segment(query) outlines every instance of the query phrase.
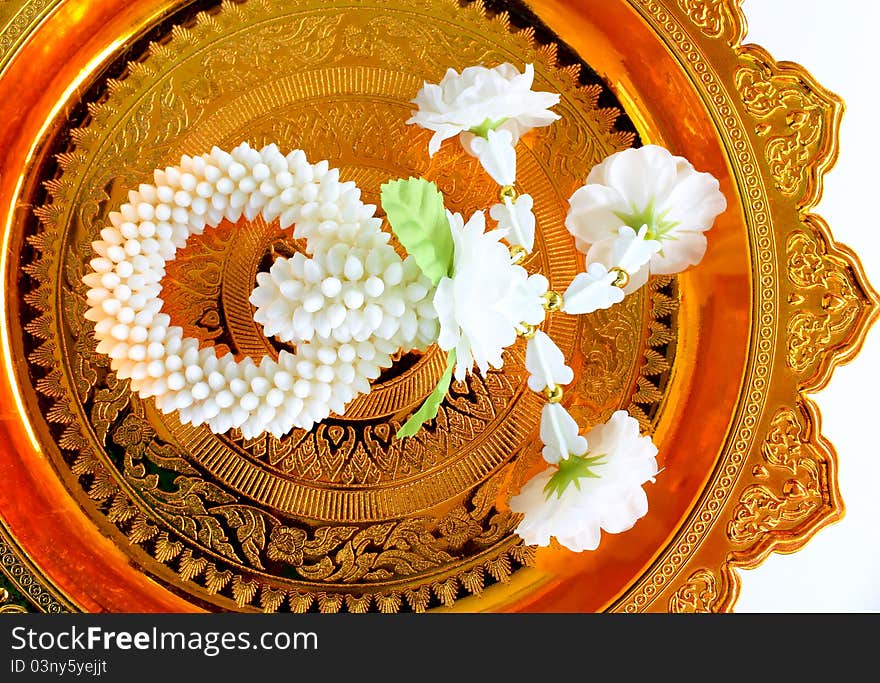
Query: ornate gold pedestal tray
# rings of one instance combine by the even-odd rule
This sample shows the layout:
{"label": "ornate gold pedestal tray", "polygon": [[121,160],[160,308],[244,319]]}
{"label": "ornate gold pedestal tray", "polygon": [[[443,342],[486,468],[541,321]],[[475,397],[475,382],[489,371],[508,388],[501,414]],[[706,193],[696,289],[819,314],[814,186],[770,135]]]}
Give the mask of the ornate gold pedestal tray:
{"label": "ornate gold pedestal tray", "polygon": [[[745,24],[735,0],[606,0],[458,3],[451,0],[294,0],[219,4],[165,0],[0,0],[0,209],[4,300],[0,397],[0,609],[143,611],[240,610],[292,611],[509,610],[717,611],[730,609],[738,591],[737,566],[754,566],[773,550],[792,551],[841,513],[832,447],[819,435],[818,413],[805,394],[825,385],[833,366],[854,356],[879,307],[854,254],[832,241],[823,220],[809,213],[821,193],[822,174],[834,162],[842,103],[797,66],[777,63],[760,48],[740,46]],[[381,182],[418,174],[437,181],[454,210],[470,212],[493,203],[493,186],[472,160],[451,146],[429,160],[425,132],[404,125],[417,89],[452,66],[535,62],[539,89],[561,92],[561,121],[528,137],[519,157],[522,188],[536,197],[541,248],[526,266],[546,273],[558,290],[584,265],[562,224],[570,195],[602,157],[633,144],[661,143],[719,178],[730,207],[714,226],[704,263],[676,278],[659,278],[615,309],[550,324],[577,373],[570,407],[583,423],[599,422],[623,406],[654,434],[664,471],[649,489],[650,512],[630,533],[605,537],[599,551],[580,554],[521,546],[505,500],[541,461],[535,441],[540,402],[525,389],[521,346],[514,347],[504,370],[455,384],[436,421],[414,439],[395,441],[394,431],[434,386],[444,363],[435,351],[402,356],[348,412],[306,432],[250,440],[183,425],[133,395],[95,351],[81,280],[96,235],[126,191],[182,156],[241,143],[304,149],[312,160],[327,158],[375,204]],[[300,246],[273,224],[243,222],[190,241],[164,278],[167,308],[188,334],[242,356],[277,353],[281,346],[263,337],[247,300],[257,272]]]}

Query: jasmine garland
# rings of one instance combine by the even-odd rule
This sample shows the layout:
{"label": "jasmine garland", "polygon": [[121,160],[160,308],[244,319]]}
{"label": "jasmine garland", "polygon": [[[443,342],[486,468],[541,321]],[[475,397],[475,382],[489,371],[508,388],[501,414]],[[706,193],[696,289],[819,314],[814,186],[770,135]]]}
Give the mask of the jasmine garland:
{"label": "jasmine garland", "polygon": [[546,279],[536,281],[531,294],[515,285],[495,252],[502,238],[509,246],[510,263],[518,263],[534,248],[535,222],[532,197],[515,192],[516,143],[530,128],[550,125],[554,119],[546,108],[556,103],[549,93],[531,92],[535,71],[529,64],[521,75],[510,63],[493,68],[469,67],[460,74],[450,69],[439,85],[426,84],[414,101],[418,108],[409,121],[434,131],[429,151],[433,156],[444,139],[458,135],[465,149],[478,158],[486,173],[499,184],[499,202],[489,210],[498,227],[483,234],[483,214],[475,214],[465,227],[458,218],[451,228],[456,236],[454,262],[432,301],[441,321],[441,348],[455,348],[457,378],[475,364],[483,374],[489,365],[501,367],[501,351],[513,342],[512,328],[527,339],[526,360],[530,388],[547,398],[539,423],[544,457],[550,466],[523,486],[521,492],[510,500],[510,508],[524,516],[516,531],[529,544],[548,545],[552,539],[574,551],[592,550],[599,546],[601,531],[618,534],[632,527],[648,510],[643,484],[655,480],[657,450],[648,436],[640,436],[638,422],[621,410],[582,437],[579,425],[562,405],[563,387],[574,379],[563,355],[550,337],[535,327],[543,320],[531,302],[540,294],[546,312],[579,315],[614,306],[646,282],[651,274],[675,274],[700,261],[707,247],[704,233],[727,206],[716,179],[662,148],[651,145],[614,154],[595,167],[571,199],[566,225],[585,257],[586,269],[575,277],[562,296],[547,289]]}

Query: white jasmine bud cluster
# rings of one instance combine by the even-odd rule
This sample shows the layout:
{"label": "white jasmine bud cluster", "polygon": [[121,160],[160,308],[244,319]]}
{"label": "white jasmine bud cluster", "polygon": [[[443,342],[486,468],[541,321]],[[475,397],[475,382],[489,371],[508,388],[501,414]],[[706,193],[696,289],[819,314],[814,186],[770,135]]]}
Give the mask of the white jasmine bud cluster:
{"label": "white jasmine bud cluster", "polygon": [[[215,147],[210,154],[183,157],[179,166],[154,171],[154,184],[143,184],[130,194],[93,246],[98,255],[90,263],[87,319],[94,321],[98,351],[111,357],[111,367],[142,398],[153,397],[162,412],[178,411],[182,423],[207,424],[216,434],[238,427],[249,438],[268,431],[278,438],[295,427],[307,429],[333,412],[341,413],[356,394],[365,393],[396,351],[423,348],[436,340],[439,328],[432,302],[433,289],[410,258],[402,261],[390,245],[372,206],[363,204],[354,183],[343,183],[325,161],[312,165],[299,149],[285,156],[272,144],[258,151],[244,143],[229,153]],[[266,333],[298,345],[295,353],[281,352],[277,361],[267,357],[237,361],[230,354],[218,358],[213,347],[201,348],[162,312],[161,283],[167,263],[190,237],[227,220],[253,219],[260,214],[269,222],[278,217],[283,229],[295,224],[294,237],[305,238],[309,255],[277,260],[268,273],[261,273],[251,300],[257,307],[256,320],[264,325]]]}

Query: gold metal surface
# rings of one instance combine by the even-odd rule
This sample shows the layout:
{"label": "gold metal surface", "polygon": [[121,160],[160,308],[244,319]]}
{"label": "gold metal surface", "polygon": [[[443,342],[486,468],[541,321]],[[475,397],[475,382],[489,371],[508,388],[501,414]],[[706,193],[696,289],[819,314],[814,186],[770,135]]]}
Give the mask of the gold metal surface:
{"label": "gold metal surface", "polygon": [[[817,433],[817,413],[805,395],[826,383],[834,364],[854,356],[879,305],[853,254],[831,242],[825,224],[807,212],[819,196],[822,173],[834,162],[841,103],[798,67],[777,64],[759,48],[739,46],[744,25],[735,0],[532,1],[538,24],[511,3],[521,30],[505,16],[448,0],[231,2],[199,14],[194,3],[143,0],[127,3],[57,1],[0,3],[0,91],[19,96],[0,105],[0,143],[8,152],[0,173],[4,298],[0,476],[3,566],[23,567],[11,581],[38,587],[45,609],[128,610],[398,611],[430,609],[715,611],[729,609],[737,594],[736,566],[752,566],[774,549],[792,551],[840,513],[833,450]],[[599,552],[574,555],[553,547],[536,553],[517,542],[506,500],[541,463],[535,435],[542,398],[526,390],[522,341],[506,356],[504,371],[454,385],[434,425],[402,443],[392,438],[398,426],[435,386],[445,361],[436,350],[404,356],[348,411],[307,432],[248,440],[181,425],[134,396],[94,350],[81,279],[91,242],[128,190],[181,156],[246,142],[304,149],[311,160],[326,158],[377,204],[379,185],[389,178],[422,175],[438,182],[453,210],[470,212],[497,202],[497,188],[452,144],[429,160],[426,133],[403,125],[422,80],[436,81],[446,68],[504,61],[536,63],[537,87],[562,93],[560,121],[527,137],[518,158],[519,191],[533,194],[538,215],[537,249],[523,264],[563,288],[584,264],[562,224],[567,198],[603,156],[634,143],[631,120],[643,142],[663,143],[719,177],[731,207],[713,229],[705,262],[678,278],[658,278],[618,307],[579,318],[549,316],[549,328],[576,371],[562,399],[582,424],[593,424],[623,406],[653,432],[665,471],[649,492],[652,512],[628,535],[605,538]],[[255,357],[281,349],[260,333],[247,300],[257,272],[300,246],[272,224],[230,224],[192,240],[167,270],[164,295],[174,321],[203,342]],[[560,65],[559,49],[536,39],[564,40],[599,75]]]}
{"label": "gold metal surface", "polygon": [[612,284],[617,287],[624,288],[628,285],[630,277],[628,272],[623,269],[619,268],[613,268],[609,271],[615,273],[615,278]]}
{"label": "gold metal surface", "polygon": [[543,307],[549,312],[555,312],[561,310],[563,303],[562,296],[557,292],[553,290],[548,290],[543,296]]}
{"label": "gold metal surface", "polygon": [[510,250],[511,263],[518,265],[524,262],[528,256],[528,251],[523,247],[519,245],[513,245]]}
{"label": "gold metal surface", "polygon": [[511,185],[503,185],[499,190],[498,196],[500,201],[508,200],[515,201],[518,195],[518,192],[515,186]]}

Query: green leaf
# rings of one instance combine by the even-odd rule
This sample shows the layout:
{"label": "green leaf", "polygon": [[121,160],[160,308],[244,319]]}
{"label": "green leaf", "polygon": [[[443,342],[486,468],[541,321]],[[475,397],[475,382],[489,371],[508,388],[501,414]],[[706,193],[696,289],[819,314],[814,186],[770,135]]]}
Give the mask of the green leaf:
{"label": "green leaf", "polygon": [[580,491],[579,479],[584,478],[600,478],[590,468],[603,464],[604,455],[592,456],[592,457],[572,455],[558,463],[558,469],[544,487],[545,498],[549,499],[554,493],[560,498],[569,485],[573,484]]}
{"label": "green leaf", "polygon": [[412,255],[422,272],[436,285],[441,278],[450,274],[453,264],[453,240],[442,196],[435,184],[420,177],[390,181],[381,186],[381,203],[394,233],[407,252]]}
{"label": "green leaf", "polygon": [[448,353],[446,368],[437,385],[421,406],[396,433],[397,439],[414,435],[426,421],[436,417],[440,405],[445,397],[451,383],[454,368],[456,361],[456,352],[454,348]]}

